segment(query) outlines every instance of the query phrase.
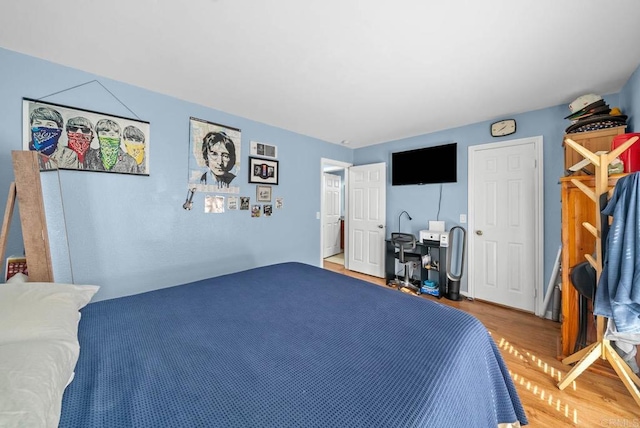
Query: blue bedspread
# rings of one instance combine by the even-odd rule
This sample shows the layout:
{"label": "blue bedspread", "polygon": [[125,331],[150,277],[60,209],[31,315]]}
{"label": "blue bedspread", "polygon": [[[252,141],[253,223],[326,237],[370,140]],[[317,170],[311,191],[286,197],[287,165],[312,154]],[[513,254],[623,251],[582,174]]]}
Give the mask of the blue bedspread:
{"label": "blue bedspread", "polygon": [[74,380],[65,392],[60,427],[412,427],[490,427],[517,420],[526,425],[526,417],[504,362],[485,327],[474,317],[444,305],[303,264],[284,263],[132,296],[93,303],[83,309],[79,330],[81,350]]}

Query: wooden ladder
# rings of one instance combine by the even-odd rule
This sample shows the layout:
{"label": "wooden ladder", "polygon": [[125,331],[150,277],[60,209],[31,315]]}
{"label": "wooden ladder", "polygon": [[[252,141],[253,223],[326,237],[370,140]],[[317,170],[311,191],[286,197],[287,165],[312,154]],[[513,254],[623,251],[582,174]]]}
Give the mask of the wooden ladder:
{"label": "wooden ladder", "polygon": [[12,156],[15,179],[10,185],[2,226],[0,230],[0,261],[4,261],[8,240],[8,236],[15,206],[19,205],[20,220],[22,231],[23,243],[27,260],[29,276],[29,281],[40,282],[54,282],[53,271],[42,191],[42,185],[40,177],[40,155],[35,151],[12,151]]}

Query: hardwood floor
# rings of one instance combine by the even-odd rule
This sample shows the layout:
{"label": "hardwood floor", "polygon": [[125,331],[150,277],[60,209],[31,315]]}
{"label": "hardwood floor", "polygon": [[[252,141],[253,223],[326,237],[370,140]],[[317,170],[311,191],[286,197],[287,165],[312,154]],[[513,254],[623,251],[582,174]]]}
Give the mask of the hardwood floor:
{"label": "hardwood floor", "polygon": [[[500,350],[512,376],[529,420],[529,427],[640,427],[640,408],[619,379],[588,371],[579,376],[573,385],[562,391],[555,386],[570,369],[556,359],[561,324],[531,314],[479,301],[465,300],[458,302],[422,295],[415,298],[424,298],[455,307],[475,316],[486,326]],[[325,261],[324,267],[329,270],[355,277],[386,287],[383,279],[345,270],[343,266]]]}

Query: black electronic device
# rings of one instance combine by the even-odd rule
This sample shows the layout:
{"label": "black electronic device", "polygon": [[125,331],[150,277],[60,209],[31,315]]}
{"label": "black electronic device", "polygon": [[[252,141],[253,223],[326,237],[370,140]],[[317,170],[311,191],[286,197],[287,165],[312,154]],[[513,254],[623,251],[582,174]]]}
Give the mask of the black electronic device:
{"label": "black electronic device", "polygon": [[392,185],[401,185],[445,183],[457,182],[457,143],[449,143],[451,144],[440,145],[405,151],[392,153],[391,167]]}

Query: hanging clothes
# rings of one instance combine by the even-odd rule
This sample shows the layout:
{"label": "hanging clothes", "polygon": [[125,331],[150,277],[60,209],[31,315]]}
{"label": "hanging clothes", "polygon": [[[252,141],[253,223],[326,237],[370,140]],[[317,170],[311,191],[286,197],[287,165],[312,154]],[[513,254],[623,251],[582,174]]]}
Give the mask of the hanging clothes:
{"label": "hanging clothes", "polygon": [[636,172],[618,180],[612,197],[601,213],[614,217],[606,239],[606,243],[603,270],[599,280],[594,303],[594,314],[607,317],[614,320],[618,332],[628,334],[638,334],[640,339],[640,173]]}
{"label": "hanging clothes", "polygon": [[613,319],[608,319],[607,324],[607,328],[604,334],[604,338],[611,341],[611,344],[618,354],[627,364],[634,373],[639,374],[640,370],[636,361],[637,347],[636,345],[640,344],[640,334],[630,333],[626,334],[618,332]]}

